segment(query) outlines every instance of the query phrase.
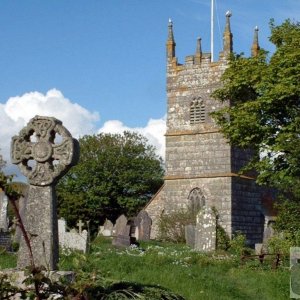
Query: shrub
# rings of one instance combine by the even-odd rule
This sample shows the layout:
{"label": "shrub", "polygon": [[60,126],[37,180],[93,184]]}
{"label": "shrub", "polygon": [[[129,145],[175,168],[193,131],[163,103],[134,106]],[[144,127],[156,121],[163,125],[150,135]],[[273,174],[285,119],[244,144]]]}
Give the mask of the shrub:
{"label": "shrub", "polygon": [[178,210],[180,211],[173,212],[169,214],[162,214],[159,220],[159,239],[166,241],[171,241],[177,243],[181,243],[185,242],[185,226],[190,224],[195,225],[196,220],[196,216],[195,212],[183,210]]}
{"label": "shrub", "polygon": [[299,219],[300,211],[300,203],[299,201],[289,200],[284,200],[277,204],[276,203],[276,207],[278,211],[278,213],[274,227],[278,232],[286,232],[293,237],[296,238],[296,237],[300,230],[300,217]]}
{"label": "shrub", "polygon": [[216,232],[216,249],[219,250],[223,250],[227,251],[230,247],[230,239],[228,235],[224,229],[223,227],[218,224],[217,223]]}
{"label": "shrub", "polygon": [[300,246],[300,232],[296,233],[292,233],[285,231],[280,232],[282,233],[278,233],[274,236],[269,239],[267,245],[268,252],[276,254],[278,253],[283,255],[284,256],[288,257],[290,252],[290,247]]}
{"label": "shrub", "polygon": [[241,255],[245,254],[246,250],[247,250],[246,245],[246,236],[239,231],[237,231],[234,235],[232,239],[229,243],[230,245],[230,251],[235,254],[237,255]]}

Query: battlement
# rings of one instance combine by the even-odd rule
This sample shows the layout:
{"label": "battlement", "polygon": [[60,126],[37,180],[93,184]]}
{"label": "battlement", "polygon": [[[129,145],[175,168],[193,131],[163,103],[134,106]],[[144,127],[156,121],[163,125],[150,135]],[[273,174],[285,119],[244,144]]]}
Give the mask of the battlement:
{"label": "battlement", "polygon": [[[195,54],[186,56],[184,64],[180,64],[177,59],[175,50],[176,46],[173,30],[173,22],[169,19],[168,30],[168,39],[166,44],[167,52],[167,60],[168,76],[172,71],[181,71],[187,68],[194,66],[200,66],[208,68],[215,68],[216,66],[225,65],[228,63],[228,59],[229,55],[233,52],[233,36],[231,32],[230,19],[232,15],[229,11],[226,14],[226,22],[224,31],[223,36],[223,50],[219,52],[219,59],[216,61],[212,61],[212,53],[202,53],[201,38],[197,38],[197,43],[196,50]],[[258,42],[258,29],[256,26],[255,29],[253,43],[251,49],[252,56],[256,56],[260,48]]]}

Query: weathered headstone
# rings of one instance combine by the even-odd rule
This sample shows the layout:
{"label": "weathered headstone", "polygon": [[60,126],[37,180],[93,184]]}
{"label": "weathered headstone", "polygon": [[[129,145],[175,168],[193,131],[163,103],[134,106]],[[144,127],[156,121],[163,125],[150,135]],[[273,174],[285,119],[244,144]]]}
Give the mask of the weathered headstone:
{"label": "weathered headstone", "polygon": [[8,230],[8,218],[7,213],[8,199],[4,192],[0,190],[0,231],[7,232]]}
{"label": "weathered headstone", "polygon": [[115,233],[116,237],[118,235],[123,235],[126,230],[127,233],[126,229],[127,223],[128,221],[126,217],[124,216],[126,215],[122,215],[116,220],[115,229]]}
{"label": "weathered headstone", "polygon": [[110,220],[106,219],[105,224],[104,222],[103,228],[101,234],[104,236],[108,237],[112,236],[113,232],[114,225],[113,224]]}
{"label": "weathered headstone", "polygon": [[9,223],[7,212],[8,203],[8,199],[4,192],[0,190],[0,246],[6,249],[6,250],[10,250],[11,246],[11,235],[8,231],[8,227]]}
{"label": "weathered headstone", "polygon": [[152,221],[148,214],[145,210],[141,210],[135,219],[134,224],[138,230],[136,231],[135,236],[137,240],[145,241],[150,240],[151,227]]}
{"label": "weathered headstone", "polygon": [[62,218],[58,220],[59,243],[59,245],[63,248],[80,250],[85,253],[87,252],[88,238],[88,234],[87,230],[79,230],[79,232],[75,231],[77,230],[71,230],[69,233],[66,229],[66,221]]}
{"label": "weathered headstone", "polygon": [[195,234],[196,226],[194,225],[186,225],[185,228],[185,234],[186,244],[192,248],[196,247],[195,246]]}
{"label": "weathered headstone", "polygon": [[198,214],[196,219],[195,242],[195,249],[199,251],[205,252],[214,251],[216,248],[216,218],[215,214],[211,208],[204,206],[200,212]]}
{"label": "weathered headstone", "polygon": [[[55,186],[58,180],[68,171],[71,166],[76,164],[79,158],[79,145],[77,140],[73,139],[68,130],[62,126],[62,122],[52,117],[46,117],[36,116],[20,131],[19,135],[12,138],[11,151],[11,158],[13,163],[19,166],[22,172],[28,179],[30,185],[28,193],[24,224],[26,230],[30,238],[33,259],[35,264],[47,266],[51,270],[56,269],[58,260],[58,233],[57,210],[55,191]],[[21,268],[28,266],[32,263],[30,252],[23,237],[22,237],[18,257],[18,267]]]}
{"label": "weathered headstone", "polygon": [[115,227],[115,236],[113,239],[112,243],[114,246],[121,247],[125,247],[130,246],[131,242],[130,233],[130,225],[127,225],[128,220],[127,219],[124,215],[122,215],[117,219]]}

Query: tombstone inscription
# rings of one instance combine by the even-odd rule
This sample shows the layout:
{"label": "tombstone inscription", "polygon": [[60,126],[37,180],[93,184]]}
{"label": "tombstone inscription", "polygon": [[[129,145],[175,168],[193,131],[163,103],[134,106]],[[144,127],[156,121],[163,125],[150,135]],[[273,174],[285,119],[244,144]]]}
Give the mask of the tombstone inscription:
{"label": "tombstone inscription", "polygon": [[[73,138],[69,132],[62,124],[62,122],[52,117],[48,117],[36,116],[30,120],[26,127],[20,131],[19,135],[12,138],[11,149],[11,157],[12,163],[18,165],[21,171],[28,179],[30,185],[29,188],[25,213],[25,217],[23,221],[25,228],[30,238],[33,259],[35,264],[47,266],[51,270],[55,270],[58,260],[58,237],[57,212],[55,190],[55,186],[58,180],[68,171],[70,167],[78,162],[79,156],[79,145],[77,140]],[[18,267],[22,268],[32,264],[30,252],[23,237],[22,237],[18,257]]]}

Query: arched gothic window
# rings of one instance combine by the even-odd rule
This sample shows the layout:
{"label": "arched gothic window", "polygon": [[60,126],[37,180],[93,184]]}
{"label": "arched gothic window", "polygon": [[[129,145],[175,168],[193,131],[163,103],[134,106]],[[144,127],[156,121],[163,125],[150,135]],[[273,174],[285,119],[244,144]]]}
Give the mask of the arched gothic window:
{"label": "arched gothic window", "polygon": [[200,188],[195,188],[191,190],[189,196],[188,196],[190,208],[195,214],[197,214],[201,208],[205,205],[205,198]]}
{"label": "arched gothic window", "polygon": [[190,124],[193,124],[204,123],[206,119],[206,114],[205,105],[201,97],[200,97],[192,100],[190,104]]}

